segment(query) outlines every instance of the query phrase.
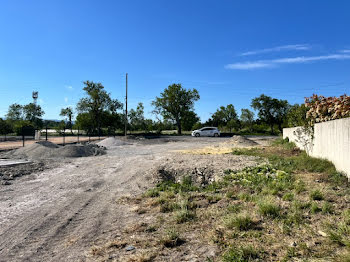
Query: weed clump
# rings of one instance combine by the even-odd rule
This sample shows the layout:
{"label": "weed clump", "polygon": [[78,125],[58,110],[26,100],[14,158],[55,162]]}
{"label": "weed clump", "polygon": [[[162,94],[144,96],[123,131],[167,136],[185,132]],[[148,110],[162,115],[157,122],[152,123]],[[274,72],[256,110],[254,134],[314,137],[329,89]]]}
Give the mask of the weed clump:
{"label": "weed clump", "polygon": [[313,191],[310,194],[310,198],[313,200],[319,201],[324,199],[323,193],[319,190],[318,189]]}
{"label": "weed clump", "polygon": [[259,209],[258,209],[260,214],[266,217],[275,218],[277,218],[281,216],[281,207],[267,200],[264,201],[261,201],[258,205]]}
{"label": "weed clump", "polygon": [[241,215],[235,216],[231,215],[227,217],[226,217],[224,221],[226,227],[230,229],[235,228],[242,231],[246,231],[254,228],[255,223],[249,215]]}
{"label": "weed clump", "polygon": [[226,251],[223,255],[222,260],[224,262],[246,262],[255,261],[260,258],[261,258],[261,251],[256,250],[255,248],[251,246],[246,246],[248,247],[232,247]]}

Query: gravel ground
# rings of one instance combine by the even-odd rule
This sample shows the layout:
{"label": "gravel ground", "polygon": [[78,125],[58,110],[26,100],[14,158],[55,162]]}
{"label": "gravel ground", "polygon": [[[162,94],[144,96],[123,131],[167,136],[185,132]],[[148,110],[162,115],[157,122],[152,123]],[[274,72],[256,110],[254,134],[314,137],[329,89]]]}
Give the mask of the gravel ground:
{"label": "gravel ground", "polygon": [[[119,204],[115,201],[121,197],[139,194],[153,184],[152,171],[168,161],[176,162],[178,157],[190,164],[192,162],[184,158],[177,150],[186,150],[211,146],[227,142],[230,138],[163,137],[151,139],[129,139],[126,145],[115,146],[110,148],[106,155],[100,156],[66,159],[63,163],[51,162],[50,170],[40,166],[36,172],[13,179],[9,185],[0,185],[0,261],[93,261],[89,254],[92,246],[100,241],[117,236],[124,228],[138,220],[134,213],[127,205]],[[246,161],[253,161],[238,155],[235,159],[238,165],[244,166]],[[259,143],[264,143],[272,138],[251,138]],[[13,169],[5,174],[9,175],[17,171]],[[190,159],[192,155],[185,155]]]}

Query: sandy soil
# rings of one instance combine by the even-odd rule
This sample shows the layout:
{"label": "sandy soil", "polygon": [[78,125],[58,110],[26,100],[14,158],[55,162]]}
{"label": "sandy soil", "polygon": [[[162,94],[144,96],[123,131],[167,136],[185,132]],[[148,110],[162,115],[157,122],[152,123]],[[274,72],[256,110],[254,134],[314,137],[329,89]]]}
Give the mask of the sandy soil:
{"label": "sandy soil", "polygon": [[[115,201],[121,197],[139,194],[152,185],[151,170],[169,160],[174,159],[179,154],[178,150],[186,150],[211,146],[227,142],[229,138],[203,138],[181,137],[170,137],[158,139],[130,140],[128,144],[109,148],[107,155],[92,157],[69,159],[62,160],[62,163],[54,163],[54,167],[37,172],[14,179],[10,185],[0,185],[0,261],[94,261],[89,254],[94,243],[110,238],[115,238],[127,226],[136,222],[135,212],[129,209],[127,205],[119,204]],[[271,138],[258,139],[252,138],[258,142],[264,143]],[[237,156],[236,161],[245,162],[244,156]]]}

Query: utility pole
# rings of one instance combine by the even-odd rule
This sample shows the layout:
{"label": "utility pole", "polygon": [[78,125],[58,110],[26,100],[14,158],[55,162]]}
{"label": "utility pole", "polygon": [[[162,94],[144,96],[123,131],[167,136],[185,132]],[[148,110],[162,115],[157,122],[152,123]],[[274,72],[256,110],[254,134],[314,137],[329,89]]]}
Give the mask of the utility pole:
{"label": "utility pole", "polygon": [[125,102],[126,106],[125,115],[125,136],[127,136],[127,132],[128,116],[127,102],[128,90],[128,73],[126,73],[126,95]]}

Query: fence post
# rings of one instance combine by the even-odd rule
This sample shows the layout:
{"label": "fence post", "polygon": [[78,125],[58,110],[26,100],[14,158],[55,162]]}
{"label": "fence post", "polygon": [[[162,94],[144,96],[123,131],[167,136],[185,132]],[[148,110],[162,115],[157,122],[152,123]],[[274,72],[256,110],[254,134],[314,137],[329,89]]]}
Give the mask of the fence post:
{"label": "fence post", "polygon": [[100,139],[101,134],[101,130],[100,127],[98,132],[99,138],[100,141],[101,137]]}
{"label": "fence post", "polygon": [[25,146],[25,142],[24,129],[22,125],[22,134],[23,148]]}
{"label": "fence post", "polygon": [[79,138],[80,128],[78,127],[77,141],[79,144]]}
{"label": "fence post", "polygon": [[64,126],[63,133],[63,146],[65,146],[65,128]]}
{"label": "fence post", "polygon": [[48,127],[46,125],[46,142],[48,139]]}

